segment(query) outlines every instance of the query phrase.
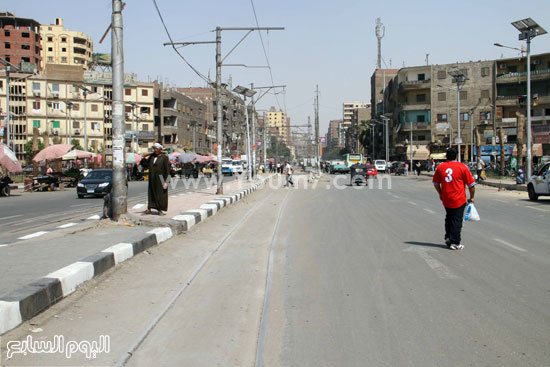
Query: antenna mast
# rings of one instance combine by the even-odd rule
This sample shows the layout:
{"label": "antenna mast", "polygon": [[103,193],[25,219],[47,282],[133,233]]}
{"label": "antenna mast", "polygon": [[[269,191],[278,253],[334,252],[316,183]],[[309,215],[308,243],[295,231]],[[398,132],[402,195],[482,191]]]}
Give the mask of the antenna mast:
{"label": "antenna mast", "polygon": [[381,41],[385,34],[385,26],[381,23],[381,18],[377,18],[376,21],[376,26],[375,31],[378,43],[378,54],[377,65],[377,69],[381,69],[381,62],[382,58],[381,49]]}

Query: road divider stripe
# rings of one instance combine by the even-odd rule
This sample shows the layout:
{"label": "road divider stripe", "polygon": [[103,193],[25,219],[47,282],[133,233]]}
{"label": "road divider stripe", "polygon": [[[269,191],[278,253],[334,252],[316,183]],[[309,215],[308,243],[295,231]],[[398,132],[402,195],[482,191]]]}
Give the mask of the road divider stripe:
{"label": "road divider stripe", "polygon": [[55,228],[58,228],[63,229],[71,227],[76,225],[78,223],[66,223],[68,224],[61,225]]}
{"label": "road divider stripe", "polygon": [[505,241],[497,238],[494,239],[494,240],[511,248],[518,251],[522,252],[526,252],[526,250],[518,246],[516,246]]}
{"label": "road divider stripe", "polygon": [[539,211],[546,212],[547,212],[547,210],[533,206],[526,206],[524,207]]}
{"label": "road divider stripe", "polygon": [[424,208],[425,211],[431,214],[435,214],[435,211],[429,210],[431,209]]}
{"label": "road divider stripe", "polygon": [[100,215],[94,215],[88,218],[86,219],[89,220],[98,220],[100,219]]}
{"label": "road divider stripe", "polygon": [[45,231],[40,231],[21,237],[20,237],[17,239],[24,240],[25,240],[38,237],[43,235],[49,232]]}
{"label": "road divider stripe", "polygon": [[408,201],[409,204],[413,205],[417,205],[418,204],[412,201]]}
{"label": "road divider stripe", "polygon": [[12,215],[14,216],[2,217],[1,216],[0,220],[7,219],[15,218],[23,216],[24,215]]}

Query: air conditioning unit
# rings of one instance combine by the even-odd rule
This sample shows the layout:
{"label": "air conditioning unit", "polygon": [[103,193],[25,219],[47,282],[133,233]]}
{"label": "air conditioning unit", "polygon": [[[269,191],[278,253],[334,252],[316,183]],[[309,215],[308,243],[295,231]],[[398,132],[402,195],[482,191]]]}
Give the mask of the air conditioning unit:
{"label": "air conditioning unit", "polygon": [[534,61],[533,59],[533,64],[535,65],[539,65],[541,64],[541,60],[539,59],[535,59]]}
{"label": "air conditioning unit", "polygon": [[33,96],[38,97],[40,97],[41,94],[39,90],[33,90]]}
{"label": "air conditioning unit", "polygon": [[127,112],[125,114],[126,119],[129,120],[130,118],[130,114],[131,113]]}
{"label": "air conditioning unit", "polygon": [[74,131],[74,135],[80,135],[80,129],[75,129]]}
{"label": "air conditioning unit", "polygon": [[53,91],[52,93],[51,91],[51,96],[54,98],[58,98],[59,96],[59,92],[57,92]]}
{"label": "air conditioning unit", "polygon": [[53,128],[52,130],[52,134],[55,135],[59,135],[59,128]]}
{"label": "air conditioning unit", "polygon": [[507,64],[500,64],[499,67],[499,69],[507,69]]}

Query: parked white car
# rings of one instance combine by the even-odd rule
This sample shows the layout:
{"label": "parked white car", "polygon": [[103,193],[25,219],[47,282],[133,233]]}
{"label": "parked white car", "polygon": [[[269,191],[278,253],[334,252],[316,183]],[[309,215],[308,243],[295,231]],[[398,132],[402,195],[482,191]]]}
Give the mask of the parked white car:
{"label": "parked white car", "polygon": [[547,162],[539,169],[529,178],[528,187],[527,185],[529,199],[533,201],[537,201],[539,196],[550,196],[550,162]]}
{"label": "parked white car", "polygon": [[227,158],[222,159],[222,174],[231,176],[235,173],[235,169],[233,165],[232,164],[232,160],[229,158]]}
{"label": "parked white car", "polygon": [[374,163],[375,167],[378,172],[385,172],[387,167],[386,161],[384,160],[375,160]]}

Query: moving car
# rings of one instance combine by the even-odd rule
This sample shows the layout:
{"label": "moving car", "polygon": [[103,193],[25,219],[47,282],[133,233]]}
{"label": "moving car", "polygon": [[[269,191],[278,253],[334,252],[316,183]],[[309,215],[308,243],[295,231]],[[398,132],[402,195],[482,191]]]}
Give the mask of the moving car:
{"label": "moving car", "polygon": [[385,173],[387,164],[385,160],[375,160],[374,163],[375,166],[377,171],[381,171]]}
{"label": "moving car", "polygon": [[239,160],[232,160],[231,164],[232,164],[235,173],[237,173],[242,174],[244,171],[243,162]]}
{"label": "moving car", "polygon": [[330,172],[332,174],[344,173],[348,173],[350,169],[346,164],[344,161],[334,160],[331,165]]}
{"label": "moving car", "polygon": [[374,176],[372,177],[377,178],[377,171],[376,167],[372,164],[367,164],[366,166],[367,176],[368,179],[368,176]]}
{"label": "moving car", "polygon": [[538,200],[539,196],[550,196],[550,162],[546,163],[531,176],[528,183],[527,188],[529,198],[532,202]]}
{"label": "moving car", "polygon": [[224,158],[223,160],[222,158],[222,174],[225,175],[230,175],[230,176],[234,175],[235,171],[235,170],[232,164],[232,159],[228,158]]}
{"label": "moving car", "polygon": [[93,170],[83,179],[77,184],[77,194],[78,198],[82,198],[86,195],[100,196],[104,196],[111,192],[112,186],[112,181],[113,173],[112,169],[96,169],[98,170]]}

